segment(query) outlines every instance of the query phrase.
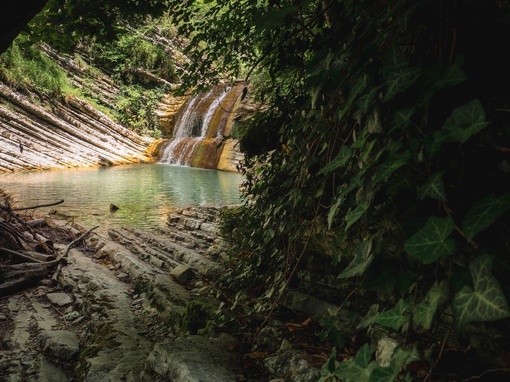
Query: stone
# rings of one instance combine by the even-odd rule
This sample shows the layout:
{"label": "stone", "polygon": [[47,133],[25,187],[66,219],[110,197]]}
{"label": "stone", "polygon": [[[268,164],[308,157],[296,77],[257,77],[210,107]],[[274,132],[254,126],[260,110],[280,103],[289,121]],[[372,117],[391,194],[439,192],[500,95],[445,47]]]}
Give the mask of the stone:
{"label": "stone", "polygon": [[183,264],[176,266],[170,273],[170,276],[180,283],[183,283],[189,281],[193,276],[193,269],[187,265]]}
{"label": "stone", "polygon": [[309,316],[316,317],[328,312],[328,310],[336,310],[339,308],[334,305],[324,301],[316,297],[302,293],[294,291],[290,291],[285,294],[283,304],[289,308],[295,311],[303,313]]}
{"label": "stone", "polygon": [[70,360],[76,357],[79,351],[80,345],[79,340],[75,333],[67,330],[57,330],[53,331],[43,331],[40,335],[40,343],[45,353],[54,357],[64,360]]}
{"label": "stone", "polygon": [[376,362],[382,367],[387,367],[390,365],[393,353],[395,349],[398,345],[397,341],[394,340],[388,337],[379,340],[377,345],[376,356]]}
{"label": "stone", "polygon": [[48,293],[46,296],[51,303],[55,305],[61,306],[65,306],[71,304],[73,301],[71,297],[68,294],[64,293]]}
{"label": "stone", "polygon": [[291,343],[286,340],[283,340],[279,349],[275,354],[263,360],[263,363],[270,372],[277,377],[286,377],[286,380],[291,380],[294,382],[314,382],[320,379],[320,369],[311,366],[302,355],[293,348]]}
{"label": "stone", "polygon": [[66,382],[69,380],[65,373],[59,369],[45,358],[43,358],[40,363],[40,367],[39,376],[36,382]]}
{"label": "stone", "polygon": [[229,344],[231,345],[231,339],[226,337],[218,338],[207,338],[200,336],[193,335],[185,337],[180,337],[174,340],[157,343],[145,362],[151,369],[165,380],[172,381],[196,381],[219,382],[233,382],[237,381],[236,375],[240,370],[240,360],[237,354],[228,350]]}

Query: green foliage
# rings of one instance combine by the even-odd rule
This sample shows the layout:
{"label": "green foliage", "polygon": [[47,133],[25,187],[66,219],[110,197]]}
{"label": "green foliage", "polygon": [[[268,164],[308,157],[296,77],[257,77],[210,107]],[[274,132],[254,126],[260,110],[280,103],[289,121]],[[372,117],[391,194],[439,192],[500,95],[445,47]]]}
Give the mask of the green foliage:
{"label": "green foliage", "polygon": [[53,61],[49,58],[36,47],[32,47],[25,49],[21,48],[19,44],[23,42],[22,38],[14,41],[10,48],[0,56],[0,74],[7,83],[14,88],[27,89],[31,89],[49,96],[60,97],[72,88],[71,84],[64,71]]}
{"label": "green foliage", "polygon": [[146,89],[139,85],[126,85],[121,88],[118,98],[115,103],[115,109],[117,116],[119,122],[135,131],[139,134],[152,136],[156,137],[160,134],[158,122],[155,111],[164,93],[164,88]]}
{"label": "green foliage", "polygon": [[135,0],[115,0],[106,2],[99,0],[49,0],[43,10],[32,20],[26,33],[31,42],[43,41],[50,42],[55,47],[64,51],[71,52],[86,37],[93,37],[100,42],[109,42],[115,39],[119,33],[125,31],[127,22],[139,22],[149,15],[156,17],[162,16],[169,8],[170,1],[164,0],[141,1]]}
{"label": "green foliage", "polygon": [[473,282],[474,287],[466,286],[456,294],[453,303],[453,310],[456,317],[457,327],[459,329],[468,322],[475,321],[496,321],[510,316],[510,311],[506,297],[504,295],[498,282],[491,271],[493,260],[489,255],[483,255],[472,260],[469,266]]}
{"label": "green foliage", "polygon": [[466,213],[462,225],[467,240],[471,240],[479,233],[490,226],[501,215],[510,207],[510,194],[505,194],[500,197],[497,197],[491,194],[475,202]]}
{"label": "green foliage", "polygon": [[[372,327],[382,327],[396,335],[426,332],[438,342],[443,341],[439,333],[450,325],[442,318],[454,311],[454,326],[460,329],[478,322],[490,323],[508,317],[508,245],[508,179],[504,155],[510,142],[504,111],[510,106],[507,90],[510,81],[502,65],[496,76],[491,65],[505,59],[494,50],[491,63],[487,63],[485,41],[502,41],[492,25],[510,14],[509,8],[497,2],[477,3],[423,1],[418,3],[402,0],[393,3],[362,1],[300,1],[223,2],[210,4],[204,17],[195,17],[193,6],[177,13],[181,32],[194,36],[188,54],[192,60],[183,77],[188,85],[206,86],[225,70],[232,76],[256,74],[257,83],[252,86],[255,99],[269,106],[240,133],[241,145],[246,155],[243,166],[247,202],[238,212],[236,228],[226,234],[233,246],[233,273],[224,283],[226,289],[244,290],[242,314],[261,319],[251,307],[266,304],[259,312],[275,311],[287,287],[300,283],[297,276],[311,258],[328,255],[344,290],[344,305],[354,307],[356,299],[383,297],[375,308],[359,307],[366,315],[359,328],[369,332]],[[323,380],[393,380],[399,372],[398,354],[394,354],[395,369],[376,369],[354,358],[337,366],[337,354],[324,367]],[[474,20],[484,32],[471,44]],[[478,255],[490,252],[499,266],[494,270],[489,259]],[[337,240],[326,240],[325,230]],[[451,30],[459,40],[451,41]],[[428,347],[427,340],[417,346]]]}
{"label": "green foliage", "polygon": [[450,217],[440,218],[432,216],[428,220],[425,226],[408,239],[405,243],[405,249],[410,256],[420,260],[425,264],[430,264],[448,256],[452,255],[455,249],[455,241],[449,237],[454,229],[454,224]]}
{"label": "green foliage", "polygon": [[415,324],[420,326],[426,330],[430,329],[434,318],[439,308],[440,304],[444,303],[448,295],[448,283],[443,279],[440,283],[436,282],[431,288],[423,300],[415,305],[414,309],[413,318]]}
{"label": "green foliage", "polygon": [[[81,35],[79,52],[84,56],[74,55],[85,72],[90,75],[89,82],[106,73],[122,84],[114,105],[106,104],[93,92],[75,87],[67,77],[65,71],[36,45],[30,45],[31,41],[26,34],[17,38],[9,50],[2,55],[0,62],[1,75],[10,86],[55,97],[75,96],[85,99],[97,108],[111,116],[120,123],[140,134],[156,137],[160,136],[157,117],[155,112],[159,102],[167,89],[168,81],[175,80],[175,73],[172,56],[164,49],[165,38],[175,37],[175,28],[169,24],[168,18],[162,17],[157,19],[147,18],[139,20],[142,26],[135,28],[127,24],[126,19],[116,20],[124,26],[115,32],[116,40],[106,41],[95,35],[89,39],[87,34]],[[43,34],[39,37],[49,38],[54,45],[60,46],[51,36]],[[41,20],[49,16],[47,11],[38,16]],[[152,44],[161,37],[163,42],[156,44]],[[48,5],[53,6],[55,2],[50,1]]]}
{"label": "green foliage", "polygon": [[210,329],[211,323],[218,308],[216,300],[209,298],[196,298],[187,304],[186,308],[181,320],[181,327],[184,333],[194,335],[198,333],[206,334]]}
{"label": "green foliage", "polygon": [[396,378],[402,373],[402,369],[414,361],[420,360],[416,349],[408,350],[397,348],[394,352],[390,365],[382,367],[373,358],[373,351],[368,344],[364,344],[358,351],[356,356],[338,365],[334,362],[335,350],[332,354],[328,362],[321,368],[321,377],[320,382],[334,381],[339,380],[347,382],[392,382],[399,379]]}
{"label": "green foliage", "polygon": [[163,29],[165,18],[164,17],[145,22],[138,28],[130,28],[125,32],[118,34],[117,39],[112,41],[101,44],[94,40],[91,46],[96,64],[119,77],[125,82],[136,82],[138,72],[142,70],[167,81],[172,81],[176,80],[173,58],[168,46],[164,46],[166,41],[167,45],[171,40],[165,40],[161,41],[154,35],[157,33],[170,39],[176,39],[173,28],[169,27]]}

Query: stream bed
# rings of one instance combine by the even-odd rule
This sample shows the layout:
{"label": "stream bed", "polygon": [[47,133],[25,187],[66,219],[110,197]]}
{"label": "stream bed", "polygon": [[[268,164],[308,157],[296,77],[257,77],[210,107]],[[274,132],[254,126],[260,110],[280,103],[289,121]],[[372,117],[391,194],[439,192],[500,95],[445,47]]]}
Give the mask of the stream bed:
{"label": "stream bed", "polygon": [[[157,163],[94,168],[84,168],[67,170],[33,171],[8,174],[0,174],[0,189],[12,196],[13,207],[24,207],[52,203],[63,199],[64,203],[51,207],[38,208],[34,214],[44,215],[56,210],[60,214],[68,216],[88,226],[99,225],[99,231],[106,232],[110,228],[123,226],[144,229],[151,229],[161,227],[166,223],[168,215],[179,208],[191,206],[230,205],[241,203],[240,185],[243,180],[242,175],[236,173]],[[33,214],[35,210],[20,211],[21,214]],[[111,212],[110,204],[117,206],[118,210]]]}

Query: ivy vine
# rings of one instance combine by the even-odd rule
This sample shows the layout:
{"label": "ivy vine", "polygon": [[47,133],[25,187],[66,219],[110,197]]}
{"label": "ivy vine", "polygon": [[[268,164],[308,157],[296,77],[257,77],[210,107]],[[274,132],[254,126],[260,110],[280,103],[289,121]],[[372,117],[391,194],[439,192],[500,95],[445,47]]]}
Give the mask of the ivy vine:
{"label": "ivy vine", "polygon": [[[510,9],[498,1],[394,1],[306,1],[249,2],[211,3],[207,16],[213,18],[184,24],[183,30],[194,25],[194,41],[208,41],[196,52],[213,60],[197,69],[189,68],[192,77],[215,78],[220,67],[235,74],[257,74],[250,90],[267,107],[240,131],[242,148],[245,153],[246,201],[242,208],[224,215],[224,232],[230,239],[234,254],[233,273],[223,282],[226,289],[238,291],[231,308],[234,315],[248,316],[261,325],[277,310],[286,291],[299,283],[298,273],[315,259],[327,257],[331,266],[324,274],[334,273],[344,289],[342,306],[354,309],[362,316],[356,328],[357,336],[367,340],[348,361],[339,362],[338,351],[346,348],[340,339],[322,370],[322,380],[371,381],[431,379],[443,353],[432,352],[438,342],[442,350],[464,334],[469,326],[480,327],[510,318],[508,273],[510,185],[508,181],[508,107],[510,100],[508,91],[509,75],[498,62],[509,62],[497,50],[503,41],[501,33],[509,31],[504,20]],[[378,327],[400,342],[388,367],[376,363],[369,332]],[[501,355],[509,349],[499,342],[493,356],[502,363]],[[332,332],[335,323],[330,320],[322,322],[324,332]],[[500,325],[500,336],[508,339],[509,331]],[[419,359],[428,366],[407,367]]]}

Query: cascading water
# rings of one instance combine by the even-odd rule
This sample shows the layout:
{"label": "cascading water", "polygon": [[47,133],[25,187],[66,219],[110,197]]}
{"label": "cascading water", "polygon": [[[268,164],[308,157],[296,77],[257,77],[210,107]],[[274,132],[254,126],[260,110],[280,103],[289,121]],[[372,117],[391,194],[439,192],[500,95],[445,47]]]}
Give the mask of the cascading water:
{"label": "cascading water", "polygon": [[190,98],[186,103],[182,112],[176,123],[172,140],[162,153],[160,162],[172,164],[206,168],[216,168],[222,149],[221,143],[224,136],[230,134],[230,126],[235,108],[243,89],[242,83],[227,87],[219,85],[205,93],[199,93]]}

